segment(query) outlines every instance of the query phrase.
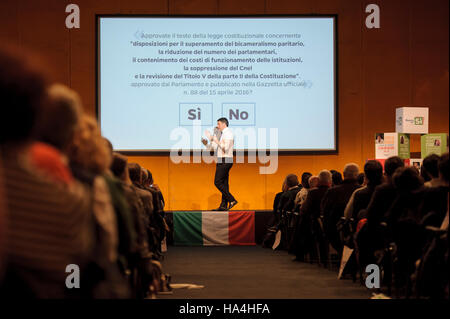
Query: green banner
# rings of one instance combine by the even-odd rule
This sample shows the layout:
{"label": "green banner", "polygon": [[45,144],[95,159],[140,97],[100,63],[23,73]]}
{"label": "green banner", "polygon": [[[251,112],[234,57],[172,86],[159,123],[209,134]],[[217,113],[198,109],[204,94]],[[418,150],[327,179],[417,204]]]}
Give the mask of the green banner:
{"label": "green banner", "polygon": [[448,151],[448,135],[445,133],[437,133],[433,134],[426,134],[421,136],[421,157],[424,158],[429,155],[432,154],[442,155],[444,153]]}
{"label": "green banner", "polygon": [[403,159],[409,159],[410,157],[410,138],[409,134],[399,133],[398,134],[398,156]]}

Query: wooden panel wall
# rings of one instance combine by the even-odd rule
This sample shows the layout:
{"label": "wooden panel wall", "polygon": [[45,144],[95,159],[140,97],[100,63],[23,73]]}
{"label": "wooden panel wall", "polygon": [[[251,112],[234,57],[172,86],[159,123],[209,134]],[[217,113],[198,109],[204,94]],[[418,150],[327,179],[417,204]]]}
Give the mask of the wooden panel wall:
{"label": "wooden panel wall", "polygon": [[[69,85],[81,94],[87,112],[95,115],[95,14],[109,13],[136,14],[205,14],[209,15],[236,14],[338,14],[339,122],[339,155],[279,156],[279,169],[274,175],[260,175],[258,169],[260,164],[235,164],[231,171],[230,188],[240,203],[236,208],[245,209],[271,209],[274,194],[280,190],[283,177],[289,173],[300,174],[305,171],[316,173],[324,168],[342,170],[346,162],[356,162],[362,167],[366,159],[374,157],[373,137],[375,132],[395,131],[394,109],[398,106],[428,106],[430,110],[430,132],[449,132],[449,126],[449,32],[449,0],[412,1],[396,0],[302,0],[98,0],[94,1],[82,0],[75,1],[49,0],[1,0],[0,5],[0,41],[12,43],[37,53],[56,81]],[[216,207],[220,201],[220,195],[213,185],[214,165],[200,164],[173,164],[167,156],[141,156],[129,158],[150,169],[165,195],[169,209],[175,210],[192,209],[210,209]],[[379,4],[381,11],[381,29],[366,29],[364,25],[366,14],[364,9],[369,2]],[[65,6],[70,3],[78,4],[81,11],[81,29],[65,29]],[[419,139],[415,136],[412,140],[412,151],[418,151],[420,147]]]}

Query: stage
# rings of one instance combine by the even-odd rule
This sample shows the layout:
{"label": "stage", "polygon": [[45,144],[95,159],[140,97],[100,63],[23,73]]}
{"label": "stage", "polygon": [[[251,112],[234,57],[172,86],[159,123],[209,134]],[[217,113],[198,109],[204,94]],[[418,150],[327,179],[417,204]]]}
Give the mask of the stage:
{"label": "stage", "polygon": [[239,211],[230,210],[232,211],[165,211],[165,218],[171,231],[167,234],[167,244],[178,246],[212,246],[235,245],[261,245],[267,228],[267,224],[272,220],[273,210]]}

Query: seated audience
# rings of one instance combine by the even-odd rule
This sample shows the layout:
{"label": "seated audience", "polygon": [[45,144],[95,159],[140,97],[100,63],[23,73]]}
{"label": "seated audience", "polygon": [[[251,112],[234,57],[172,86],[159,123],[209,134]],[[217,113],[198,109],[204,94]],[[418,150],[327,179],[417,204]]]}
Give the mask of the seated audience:
{"label": "seated audience", "polygon": [[339,172],[335,170],[330,170],[330,171],[332,175],[332,187],[335,186],[339,185],[341,184],[343,180],[342,178],[342,174]]}
{"label": "seated audience", "polygon": [[8,242],[5,248],[6,262],[3,280],[0,284],[0,295],[3,300],[11,298],[65,298],[71,295],[65,285],[67,264],[77,264],[82,274],[93,255],[93,243],[95,239],[91,222],[91,197],[81,185],[77,184],[70,190],[62,188],[54,182],[43,178],[38,174],[29,157],[30,146],[35,142],[32,132],[45,107],[47,96],[47,84],[41,73],[31,64],[29,59],[18,52],[10,52],[0,49],[0,95],[5,106],[0,121],[0,144],[5,197],[7,198],[6,235]]}
{"label": "seated audience", "polygon": [[368,181],[365,178],[365,173],[361,172],[362,173],[359,173],[357,178],[359,185],[364,186],[366,181]]}
{"label": "seated audience", "polygon": [[360,187],[357,178],[359,171],[359,166],[353,163],[349,163],[344,168],[343,175],[344,173],[344,179],[341,184],[330,188],[324,195],[321,205],[321,213],[323,217],[323,223],[327,239],[333,247],[338,253],[340,255],[342,251],[342,244],[336,226],[340,219],[340,218],[344,216],[344,211],[348,201],[355,190]]}
{"label": "seated audience", "polygon": [[399,156],[394,156],[389,158],[385,161],[384,168],[385,181],[375,188],[368,206],[366,215],[367,221],[368,238],[370,238],[370,244],[372,251],[383,247],[383,243],[380,232],[380,224],[383,220],[384,216],[394,201],[397,196],[397,190],[394,186],[392,179],[393,175],[398,168],[404,167],[404,162]]}
{"label": "seated audience", "polygon": [[366,209],[370,201],[372,195],[376,187],[382,183],[383,175],[383,170],[382,166],[378,161],[374,160],[368,160],[364,166],[364,176],[366,185],[361,188],[356,189],[353,193],[345,209],[344,216],[348,219],[353,218],[356,222],[362,218],[365,218],[365,216],[358,215],[362,209]]}
{"label": "seated audience", "polygon": [[93,278],[90,280],[93,285],[94,294],[99,297],[103,296],[111,298],[122,298],[127,297],[129,293],[129,289],[123,276],[120,272],[119,239],[118,223],[116,213],[108,184],[106,179],[111,161],[111,153],[108,144],[101,135],[100,130],[95,119],[87,115],[82,115],[79,127],[75,134],[72,145],[69,148],[68,155],[73,176],[79,181],[83,183],[90,191],[93,197],[93,215],[96,225],[97,237],[96,248],[98,251],[95,262],[92,265],[92,276],[96,277],[99,268],[104,272],[107,279],[106,284],[100,284],[95,281],[99,278]]}
{"label": "seated audience", "polygon": [[[131,271],[129,268],[133,261],[131,261],[136,253],[137,246],[136,241],[136,231],[134,227],[133,217],[128,203],[126,199],[124,190],[121,181],[115,177],[109,167],[105,171],[103,177],[107,185],[110,194],[112,206],[113,206],[117,222],[118,244],[118,260],[120,271],[125,278]],[[103,140],[108,149],[110,158],[113,159],[113,147],[110,141],[103,137]]]}
{"label": "seated audience", "polygon": [[37,141],[32,144],[30,150],[30,159],[35,167],[37,168],[37,172],[63,186],[69,187],[73,181],[73,177],[70,170],[67,155],[68,149],[72,142],[76,130],[77,130],[82,113],[82,108],[80,99],[77,93],[61,84],[54,84],[48,90],[49,100],[38,121],[35,131]]}
{"label": "seated audience", "polygon": [[319,185],[319,177],[317,176],[312,176],[308,179],[309,187],[310,189],[317,188]]}
{"label": "seated audience", "polygon": [[318,186],[309,190],[305,200],[300,209],[300,220],[296,229],[294,238],[296,245],[295,254],[296,256],[295,260],[300,261],[304,260],[306,253],[313,257],[317,257],[312,249],[313,241],[311,229],[313,222],[320,217],[320,206],[323,197],[332,184],[332,176],[329,170],[322,170],[318,176]]}
{"label": "seated audience", "polygon": [[300,191],[301,187],[299,183],[297,175],[293,174],[288,174],[285,179],[287,190],[281,195],[280,200],[278,207],[278,211],[280,212],[282,233],[281,234],[282,237],[280,246],[281,250],[286,248],[290,250],[293,239],[294,233],[295,228],[293,227],[294,219],[293,213],[295,206],[295,199],[298,192]]}
{"label": "seated audience", "polygon": [[420,207],[420,216],[425,219],[423,222],[428,224],[430,226],[439,227],[442,223],[448,210],[448,205],[447,200],[449,192],[448,171],[448,153],[444,153],[438,160],[438,179],[435,178],[424,184],[426,187],[424,190],[424,197]]}
{"label": "seated audience", "polygon": [[153,253],[158,256],[161,254],[160,248],[160,234],[161,230],[159,226],[160,224],[160,216],[159,212],[155,211],[153,194],[144,188],[143,183],[143,178],[144,174],[140,165],[136,163],[129,163],[128,165],[129,175],[132,182],[135,187],[136,191],[142,202],[144,206],[144,210],[147,217],[148,224],[146,224],[147,238],[149,245],[149,250]]}
{"label": "seated audience", "polygon": [[424,179],[426,188],[427,187],[434,187],[439,186],[440,182],[439,176],[438,163],[440,159],[441,158],[437,155],[435,154],[431,154],[429,155],[423,159],[422,165],[420,173],[421,177]]}
{"label": "seated audience", "polygon": [[160,212],[164,211],[165,203],[163,195],[158,185],[154,183],[153,174],[149,171],[151,170],[146,169],[147,174],[147,178],[146,183],[144,186],[152,191],[156,192],[159,202],[158,206],[160,207],[159,210]]}
{"label": "seated audience", "polygon": [[[0,118],[0,295],[4,300],[14,298],[155,298],[156,293],[170,291],[169,280],[158,261],[162,257],[161,247],[169,228],[166,223],[164,198],[150,171],[136,163],[128,163],[127,157],[114,152],[112,143],[102,136],[96,119],[84,114],[79,94],[61,84],[50,85],[31,58],[19,52],[0,48],[0,94],[5,107]],[[318,259],[321,263],[327,264],[329,243],[341,256],[343,245],[354,246],[356,261],[362,270],[368,263],[378,263],[383,266],[383,283],[393,283],[398,288],[406,287],[406,296],[414,288],[419,296],[448,296],[448,270],[449,170],[449,153],[440,156],[433,154],[424,158],[420,174],[414,167],[404,167],[404,161],[397,156],[388,158],[383,169],[379,161],[369,160],[364,164],[364,174],[355,163],[347,164],[342,172],[322,170],[317,177],[307,172],[302,174],[300,185],[296,174],[287,175],[273,202],[273,221],[269,236],[272,246],[276,232],[282,230],[282,241],[298,261]],[[67,289],[66,284],[66,265],[75,264],[80,268],[81,289]],[[349,225],[349,236],[342,236],[344,225]]]}
{"label": "seated audience", "polygon": [[419,175],[416,169],[412,167],[403,167],[396,170],[392,178],[393,184],[397,192],[397,196],[392,205],[386,213],[383,219],[387,222],[388,232],[386,238],[388,242],[394,242],[396,245],[396,259],[394,271],[395,277],[395,283],[397,287],[405,285],[415,269],[415,262],[421,257],[421,253],[425,243],[425,237],[421,227],[422,217],[420,213],[420,206],[424,196],[424,184],[423,180]]}
{"label": "seated audience", "polygon": [[[149,250],[147,230],[149,226],[149,218],[146,212],[142,201],[138,194],[138,189],[134,186],[129,177],[128,163],[128,159],[124,156],[114,152],[111,170],[116,177],[120,180],[125,196],[127,202],[129,206],[133,222],[133,226],[137,236],[136,239],[136,250],[130,262],[130,268],[132,273],[131,277],[132,285],[135,289],[134,296],[141,299],[147,296],[152,291],[149,291],[149,285],[152,285],[151,276],[147,273],[148,269],[146,265],[148,258],[153,259],[153,255]],[[152,290],[157,291],[156,286]]]}
{"label": "seated audience", "polygon": [[281,195],[279,204],[277,210],[282,213],[287,212],[292,212],[294,208],[295,204],[295,199],[298,192],[299,192],[301,188],[300,188],[298,179],[297,175],[293,174],[288,174],[285,179],[287,190]]}
{"label": "seated audience", "polygon": [[286,178],[283,182],[281,190],[281,192],[277,193],[275,196],[273,203],[273,215],[271,221],[268,223],[269,227],[272,226],[274,226],[278,224],[281,218],[281,212],[278,211],[279,203],[280,203],[280,199],[282,195],[287,189]]}
{"label": "seated audience", "polygon": [[294,203],[298,209],[295,210],[298,211],[300,206],[301,206],[306,198],[308,190],[310,189],[309,179],[312,175],[312,174],[308,172],[304,172],[302,175],[301,180],[302,189],[297,193]]}

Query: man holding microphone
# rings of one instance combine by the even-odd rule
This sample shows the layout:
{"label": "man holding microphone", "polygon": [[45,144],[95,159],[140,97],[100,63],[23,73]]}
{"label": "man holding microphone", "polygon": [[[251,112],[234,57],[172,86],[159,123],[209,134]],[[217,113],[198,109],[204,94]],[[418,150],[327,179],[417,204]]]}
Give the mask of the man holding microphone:
{"label": "man holding microphone", "polygon": [[232,132],[228,125],[228,121],[225,117],[217,119],[217,126],[214,130],[214,135],[211,135],[209,131],[204,131],[210,141],[209,144],[207,139],[202,138],[202,142],[208,149],[216,151],[217,149],[217,159],[214,183],[215,185],[222,194],[222,200],[219,208],[213,210],[222,211],[229,210],[238,203],[231,193],[229,191],[229,172],[233,164],[233,155],[234,137]]}

